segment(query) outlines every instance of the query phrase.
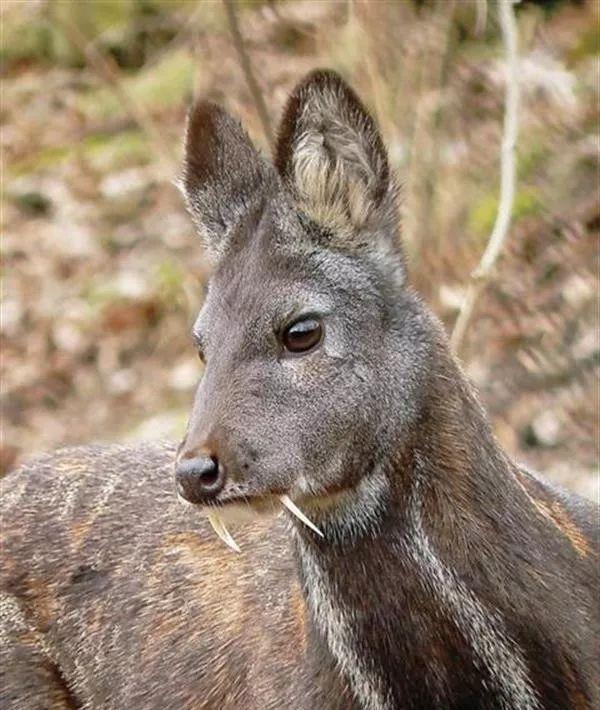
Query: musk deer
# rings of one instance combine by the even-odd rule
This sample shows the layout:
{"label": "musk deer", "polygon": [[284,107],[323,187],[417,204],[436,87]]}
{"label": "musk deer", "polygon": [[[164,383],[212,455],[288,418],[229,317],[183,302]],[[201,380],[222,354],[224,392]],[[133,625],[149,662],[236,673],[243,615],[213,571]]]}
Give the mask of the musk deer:
{"label": "musk deer", "polygon": [[[39,458],[6,479],[3,506],[3,709],[57,708],[240,709],[389,710],[399,708],[599,708],[597,561],[598,534],[593,505],[557,489],[511,461],[495,439],[480,404],[449,350],[443,328],[409,287],[400,242],[394,181],[377,127],[353,91],[333,72],[314,72],[296,87],[284,112],[273,166],[259,155],[238,123],[216,105],[200,101],[189,114],[182,188],[191,214],[215,265],[209,289],[192,333],[206,365],[185,437],[178,449],[169,444],[75,448]],[[254,521],[233,528],[230,521],[250,513]],[[220,537],[241,554],[228,550],[210,531],[209,520]]]}

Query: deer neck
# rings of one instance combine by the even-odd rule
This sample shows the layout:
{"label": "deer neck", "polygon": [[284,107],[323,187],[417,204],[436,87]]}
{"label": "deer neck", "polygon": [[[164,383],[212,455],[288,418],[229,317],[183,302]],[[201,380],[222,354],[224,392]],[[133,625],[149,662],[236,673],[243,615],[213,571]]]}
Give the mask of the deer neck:
{"label": "deer neck", "polygon": [[412,707],[416,697],[435,706],[447,706],[459,673],[462,691],[470,685],[463,675],[469,666],[485,669],[472,682],[475,693],[482,677],[508,707],[537,708],[522,658],[508,637],[502,618],[485,604],[464,580],[465,561],[477,552],[470,542],[484,512],[480,507],[492,494],[508,503],[510,495],[495,495],[503,486],[511,488],[511,463],[496,443],[479,405],[457,370],[451,390],[446,384],[444,393],[433,389],[411,441],[390,460],[381,459],[368,477],[317,519],[326,536],[320,540],[309,531],[295,528],[300,572],[313,629],[313,642],[330,653],[361,707],[367,710],[385,710],[403,706]]}

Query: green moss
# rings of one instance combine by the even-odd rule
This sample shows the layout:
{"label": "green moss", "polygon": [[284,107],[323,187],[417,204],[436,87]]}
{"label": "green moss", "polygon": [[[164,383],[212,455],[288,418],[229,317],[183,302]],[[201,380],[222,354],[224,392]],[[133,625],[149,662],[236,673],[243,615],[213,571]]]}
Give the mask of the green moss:
{"label": "green moss", "polygon": [[95,169],[101,172],[106,172],[135,165],[147,164],[153,157],[145,134],[139,130],[132,129],[109,137],[99,135],[90,137],[85,141],[84,154]]}
{"label": "green moss", "polygon": [[14,10],[3,16],[3,37],[0,49],[0,61],[5,65],[11,62],[17,62],[32,58],[40,60],[49,60],[52,56],[54,31],[50,23],[40,16],[35,18],[29,22],[25,22],[25,16],[17,14]]}
{"label": "green moss", "polygon": [[193,73],[194,63],[187,50],[181,50],[167,55],[159,62],[140,73],[132,82],[130,88],[133,96],[141,103],[148,107],[167,107],[180,104],[192,93]]}
{"label": "green moss", "polygon": [[92,2],[81,2],[81,0],[60,0],[50,3],[50,17],[60,25],[61,22],[68,22],[77,28],[78,32],[89,38],[95,37],[115,28],[126,26],[132,19],[136,11],[136,2],[132,0],[96,0]]}
{"label": "green moss", "polygon": [[[164,56],[158,63],[147,67],[134,75],[128,76],[124,75],[121,84],[123,89],[137,106],[149,112],[179,105],[185,102],[192,93],[193,81],[194,63],[187,50],[179,50]],[[80,109],[92,119],[108,119],[127,115],[127,110],[116,93],[108,87],[103,87],[81,96]]]}
{"label": "green moss", "polygon": [[524,147],[519,150],[517,158],[517,176],[520,181],[527,180],[543,163],[550,155],[550,151],[546,145],[539,141],[532,140],[528,142],[523,141]]}
{"label": "green moss", "polygon": [[152,152],[145,134],[138,130],[133,129],[113,135],[97,134],[89,136],[80,143],[75,145],[56,146],[44,149],[10,166],[8,172],[8,177],[15,177],[26,174],[38,172],[55,167],[61,163],[77,156],[84,159],[88,160],[92,167],[100,172],[148,163],[152,158]]}
{"label": "green moss", "polygon": [[497,213],[498,199],[496,194],[488,194],[478,201],[471,210],[468,222],[471,231],[480,235],[484,235],[488,233],[492,227]]}
{"label": "green moss", "polygon": [[569,58],[570,62],[577,62],[588,57],[597,56],[600,52],[600,28],[596,22],[592,21],[587,29],[583,31],[576,45],[570,53]]}
{"label": "green moss", "polygon": [[102,38],[107,39],[110,33],[123,35],[134,19],[136,10],[136,0],[96,0],[92,2],[84,2],[80,0],[57,0],[41,5],[37,8],[30,3],[14,3],[3,16],[3,40],[1,54],[2,60],[7,63],[25,60],[35,60],[47,63],[82,67],[85,63],[85,59],[80,49],[74,46],[63,29],[66,22],[84,41]]}
{"label": "green moss", "polygon": [[[471,231],[480,236],[488,236],[493,228],[498,209],[498,193],[485,195],[474,207],[469,216],[468,223]],[[516,195],[511,217],[515,222],[522,218],[540,213],[543,205],[538,192],[534,187],[527,186],[521,188]]]}
{"label": "green moss", "polygon": [[7,172],[9,177],[17,177],[22,175],[40,171],[54,167],[70,156],[73,151],[73,147],[63,146],[53,146],[41,150],[36,153],[10,165]]}
{"label": "green moss", "polygon": [[3,15],[3,44],[0,55],[5,64],[32,61],[54,66],[83,67],[88,63],[79,45],[88,42],[93,42],[97,50],[124,68],[130,69],[146,65],[156,51],[168,45],[189,16],[198,12],[197,21],[204,27],[218,19],[222,21],[223,12],[219,2],[206,2],[197,3],[185,0],[90,0],[48,0],[44,3],[12,2]]}
{"label": "green moss", "polygon": [[543,210],[543,204],[539,194],[538,190],[533,187],[524,187],[517,193],[513,210],[513,216],[515,220],[538,214]]}

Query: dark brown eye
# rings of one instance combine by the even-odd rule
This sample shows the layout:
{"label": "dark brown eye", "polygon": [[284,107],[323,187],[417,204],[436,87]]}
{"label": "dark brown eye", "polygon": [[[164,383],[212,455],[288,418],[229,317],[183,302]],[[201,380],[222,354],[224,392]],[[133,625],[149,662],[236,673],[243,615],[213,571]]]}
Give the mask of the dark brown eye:
{"label": "dark brown eye", "polygon": [[206,360],[204,351],[203,340],[200,334],[196,331],[192,331],[192,339],[196,349],[197,355],[201,362],[205,364]]}
{"label": "dark brown eye", "polygon": [[298,321],[287,327],[283,333],[282,340],[284,346],[286,350],[292,353],[303,353],[312,349],[319,344],[322,338],[323,329],[321,324],[316,318],[308,318]]}

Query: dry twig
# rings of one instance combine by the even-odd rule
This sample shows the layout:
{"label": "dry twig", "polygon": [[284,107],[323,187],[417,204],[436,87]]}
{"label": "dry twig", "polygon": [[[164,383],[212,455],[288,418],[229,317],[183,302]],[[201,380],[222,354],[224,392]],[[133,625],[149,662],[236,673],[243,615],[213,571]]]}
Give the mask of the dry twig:
{"label": "dry twig", "polygon": [[234,0],[223,0],[226,11],[231,33],[241,67],[252,95],[263,129],[264,133],[269,144],[272,145],[274,136],[270,119],[262,92],[254,74],[249,56],[246,50],[241,32],[239,27]]}
{"label": "dry twig", "polygon": [[499,207],[492,233],[484,253],[478,266],[472,273],[468,287],[450,339],[453,350],[459,353],[479,295],[491,279],[493,270],[506,239],[511,218],[515,192],[516,172],[515,150],[518,131],[519,89],[517,31],[513,5],[520,0],[498,0],[499,16],[507,64],[506,98],[501,159],[501,181]]}

